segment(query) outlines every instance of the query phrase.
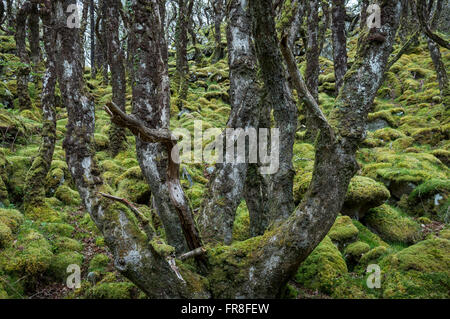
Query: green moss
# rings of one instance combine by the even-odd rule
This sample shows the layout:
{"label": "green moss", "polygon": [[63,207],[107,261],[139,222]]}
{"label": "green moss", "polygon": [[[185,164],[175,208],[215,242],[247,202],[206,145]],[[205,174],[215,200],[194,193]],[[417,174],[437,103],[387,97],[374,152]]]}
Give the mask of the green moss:
{"label": "green moss", "polygon": [[99,273],[105,272],[110,262],[110,258],[104,254],[96,254],[92,259],[89,264],[89,270],[90,272],[94,271],[101,272]]}
{"label": "green moss", "polygon": [[52,223],[61,221],[61,218],[58,212],[50,207],[44,202],[41,206],[31,206],[27,207],[27,211],[25,212],[25,216],[29,219],[36,221],[44,222],[48,222]]}
{"label": "green moss", "polygon": [[77,265],[81,267],[83,262],[83,255],[77,252],[66,251],[53,256],[48,272],[52,277],[59,281],[65,282],[68,276],[67,269],[69,265]]}
{"label": "green moss", "polygon": [[233,228],[233,241],[243,241],[249,238],[250,238],[250,219],[248,210],[245,202],[244,200],[238,208],[237,207],[236,215]]}
{"label": "green moss", "polygon": [[4,224],[9,227],[14,234],[19,228],[19,226],[23,223],[24,219],[23,215],[17,210],[13,209],[4,209],[0,208],[0,222]]}
{"label": "green moss", "polygon": [[374,248],[363,254],[359,261],[359,265],[358,265],[362,271],[365,271],[367,266],[371,264],[377,264],[381,258],[387,255],[388,254],[388,250],[389,249],[384,246],[379,246]]}
{"label": "green moss", "polygon": [[433,127],[431,128],[424,128],[416,130],[412,136],[412,137],[417,142],[421,144],[427,144],[435,146],[436,145],[444,138],[441,128],[437,127]]}
{"label": "green moss", "polygon": [[347,273],[347,266],[341,254],[328,236],[327,235],[324,239],[300,266],[295,277],[295,281],[305,287],[312,289],[318,289],[325,293],[330,293],[335,282],[339,277]]}
{"label": "green moss", "polygon": [[133,295],[137,294],[137,289],[135,285],[129,282],[118,282],[114,283],[100,283],[88,290],[86,294],[86,298],[91,299],[131,299]]}
{"label": "green moss", "polygon": [[385,202],[386,200],[390,198],[390,193],[384,185],[370,178],[361,176],[356,176],[351,180],[345,200],[343,209],[343,213],[358,218],[362,218],[368,209],[379,206]]}
{"label": "green moss", "polygon": [[71,237],[75,231],[74,227],[68,224],[60,223],[41,223],[40,228],[40,229],[44,234],[53,235],[57,235],[65,237]]}
{"label": "green moss", "polygon": [[329,233],[328,234],[332,241],[339,243],[339,247],[344,247],[346,244],[356,240],[359,232],[357,228],[353,224],[351,218],[347,216],[339,216],[336,220]]}
{"label": "green moss", "polygon": [[60,200],[60,201],[66,205],[68,205],[75,206],[80,205],[81,201],[80,194],[76,191],[72,190],[69,186],[65,185],[60,185],[57,189],[55,193],[55,197]]}
{"label": "green moss", "polygon": [[357,241],[357,242],[350,244],[345,248],[344,252],[344,256],[347,258],[351,258],[356,260],[357,262],[361,258],[363,254],[367,253],[370,249],[369,245],[361,241]]}
{"label": "green moss", "polygon": [[365,226],[360,222],[356,220],[352,220],[353,223],[358,230],[359,231],[358,235],[358,239],[363,242],[368,244],[371,248],[375,248],[381,246],[385,247],[389,247],[389,245],[385,242],[377,235],[372,232]]}
{"label": "green moss", "polygon": [[374,230],[378,234],[385,240],[390,242],[413,243],[417,241],[420,237],[420,225],[418,224],[410,218],[402,215],[395,209],[387,205],[383,205],[379,207],[369,210],[363,221],[369,228]]}
{"label": "green moss", "polygon": [[384,298],[449,298],[450,286],[450,241],[446,239],[435,238],[423,241],[417,244],[404,249],[399,252],[384,258],[380,264],[382,271],[385,275],[385,279],[382,285]]}
{"label": "green moss", "polygon": [[0,221],[0,248],[6,247],[10,243],[12,242],[13,238],[11,229],[5,224],[4,223]]}
{"label": "green moss", "polygon": [[81,252],[83,249],[83,244],[74,239],[66,237],[56,237],[52,242],[52,244],[54,248],[54,252],[56,253],[60,253],[70,251]]}
{"label": "green moss", "polygon": [[150,243],[157,254],[163,257],[166,257],[174,254],[175,252],[175,247],[168,245],[161,239],[157,237],[154,237],[150,242]]}
{"label": "green moss", "polygon": [[11,246],[0,252],[0,268],[9,273],[14,273],[20,275],[34,276],[45,272],[50,265],[53,256],[50,245],[46,239],[39,233],[34,230],[27,228],[22,228],[16,240]]}
{"label": "green moss", "polygon": [[387,142],[393,141],[397,139],[405,137],[405,134],[398,130],[392,128],[386,127],[388,128],[383,128],[378,130],[374,132],[374,137],[375,137],[382,140],[382,141]]}

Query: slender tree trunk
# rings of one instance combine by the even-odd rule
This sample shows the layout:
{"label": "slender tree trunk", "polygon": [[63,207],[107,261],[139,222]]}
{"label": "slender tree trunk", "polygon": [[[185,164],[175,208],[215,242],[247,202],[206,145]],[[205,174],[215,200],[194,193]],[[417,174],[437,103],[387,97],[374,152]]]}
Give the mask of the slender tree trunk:
{"label": "slender tree trunk", "polygon": [[213,7],[214,17],[214,35],[215,47],[212,62],[214,63],[218,61],[224,57],[224,48],[222,44],[221,25],[224,17],[224,0],[214,0]]}
{"label": "slender tree trunk", "polygon": [[29,38],[30,50],[30,55],[32,66],[33,72],[37,72],[41,56],[40,42],[39,21],[39,15],[38,8],[37,4],[33,4],[28,20],[29,35],[28,40]]}
{"label": "slender tree trunk", "polygon": [[[306,51],[306,68],[305,72],[306,84],[309,90],[316,101],[318,100],[318,86],[319,82],[318,78],[320,69],[319,64],[320,49],[319,36],[319,4],[320,0],[314,0],[312,1],[308,1],[307,26],[307,31],[308,43]],[[305,138],[310,141],[314,141],[317,135],[318,131],[314,124],[313,116],[306,108],[305,110],[306,124],[307,130]]]}
{"label": "slender tree trunk", "polygon": [[185,0],[178,0],[178,19],[177,19],[175,40],[176,48],[176,79],[179,85],[178,93],[177,106],[180,111],[184,109],[184,104],[187,100],[188,88],[188,84],[187,77],[189,73],[189,68],[187,58],[188,30],[188,26],[192,9],[193,2]]}
{"label": "slender tree trunk", "polygon": [[22,65],[18,67],[17,76],[17,92],[19,101],[20,109],[30,109],[32,105],[28,89],[28,84],[30,72],[30,60],[26,48],[26,25],[27,17],[30,13],[32,9],[32,3],[29,1],[25,1],[19,9],[17,13],[16,22],[16,34],[15,34],[17,57],[18,56]]}
{"label": "slender tree trunk", "polygon": [[[108,60],[111,71],[111,82],[113,95],[112,100],[121,110],[125,111],[126,97],[125,57],[124,56],[124,52],[120,44],[119,32],[120,20],[120,13],[121,5],[120,0],[104,0],[105,9],[106,11],[104,17],[104,27],[109,32],[105,32],[106,38],[106,48]],[[109,133],[110,145],[110,151],[114,157],[127,146],[125,144],[126,138],[124,129],[112,123]]]}
{"label": "slender tree trunk", "polygon": [[[10,30],[13,30],[15,26],[15,20],[13,14],[13,4],[14,0],[7,0],[6,3],[6,9],[7,21],[7,25]],[[12,31],[9,32],[12,33]]]}
{"label": "slender tree trunk", "polygon": [[347,71],[347,47],[346,43],[347,41],[345,29],[345,19],[346,15],[345,0],[337,0],[332,2],[332,32],[333,54],[334,69],[336,85],[336,90],[337,94],[342,86],[344,76]]}
{"label": "slender tree trunk", "polygon": [[89,0],[84,0],[82,1],[83,5],[81,21],[80,31],[81,43],[80,49],[81,51],[82,67],[83,71],[85,69],[86,55],[85,49],[86,39],[86,33],[88,21],[89,9]]}
{"label": "slender tree trunk", "polygon": [[279,168],[271,177],[269,193],[270,197],[269,204],[270,221],[279,221],[289,216],[292,212],[294,208],[293,193],[293,182],[294,172],[292,164],[293,151],[293,147],[297,125],[297,108],[292,98],[290,89],[287,82],[275,30],[274,15],[270,0],[263,0],[259,1],[251,0],[249,3],[250,9],[254,18],[253,23],[253,34],[255,39],[256,53],[264,82],[266,88],[268,93],[268,97],[274,117],[276,127],[279,128]]}
{"label": "slender tree trunk", "polygon": [[[229,56],[231,112],[226,128],[254,129],[258,128],[259,110],[258,97],[259,93],[256,78],[257,69],[255,52],[251,35],[251,17],[248,8],[243,6],[241,1],[232,0],[229,6],[227,30],[227,37]],[[210,183],[208,199],[204,203],[198,221],[203,240],[207,242],[216,241],[227,244],[231,244],[233,226],[235,214],[243,196],[243,191],[247,174],[248,162],[248,154],[245,158],[244,163],[238,163],[236,155],[229,159],[224,155],[224,163],[216,164],[216,170]],[[231,147],[229,144],[232,140],[233,150],[235,142],[231,138],[227,138],[227,133],[225,129],[220,138],[227,149]]]}
{"label": "slender tree trunk", "polygon": [[95,52],[96,54],[95,41],[95,7],[94,0],[90,0],[90,50],[91,48],[90,57],[91,73],[91,77],[94,78],[96,77],[96,57]]}
{"label": "slender tree trunk", "polygon": [[42,97],[43,125],[41,136],[41,145],[39,149],[39,153],[34,160],[26,178],[24,205],[25,211],[29,216],[30,214],[37,219],[41,216],[32,213],[35,209],[45,205],[44,199],[45,197],[45,180],[51,165],[55,146],[56,136],[56,110],[54,102],[55,100],[55,89],[57,78],[56,72],[55,39],[55,25],[52,18],[51,5],[49,0],[45,0],[40,10],[40,14],[44,25],[43,36],[44,45],[47,58],[46,65],[46,72],[43,80]]}

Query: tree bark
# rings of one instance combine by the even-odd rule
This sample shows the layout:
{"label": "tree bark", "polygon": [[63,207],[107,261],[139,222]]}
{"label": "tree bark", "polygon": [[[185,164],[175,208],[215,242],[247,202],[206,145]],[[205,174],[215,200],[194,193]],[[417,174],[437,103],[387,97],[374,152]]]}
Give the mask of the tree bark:
{"label": "tree bark", "polygon": [[28,20],[29,34],[28,38],[30,47],[30,55],[32,66],[33,72],[37,72],[41,56],[40,43],[39,20],[38,6],[35,2],[32,6]]}
{"label": "tree bark", "polygon": [[[251,35],[251,17],[248,6],[243,6],[242,1],[232,0],[229,5],[227,32],[227,37],[229,56],[231,113],[226,128],[256,129],[258,127],[259,111],[258,97],[259,93],[256,77],[257,70],[255,52]],[[230,162],[224,155],[224,163],[216,164],[216,169],[207,192],[208,196],[205,200],[198,221],[202,237],[205,242],[215,242],[231,244],[233,226],[236,210],[243,197],[243,190],[247,174],[248,162],[248,154],[243,163],[237,163],[237,155]],[[231,147],[225,130],[221,136],[224,146]]]}
{"label": "tree bark", "polygon": [[[105,10],[104,21],[105,29],[108,30],[105,34],[106,46],[108,61],[111,71],[111,82],[113,95],[112,100],[121,110],[125,111],[126,97],[126,86],[125,63],[125,59],[124,52],[120,44],[119,32],[120,20],[120,15],[121,5],[120,0],[104,0]],[[124,129],[114,124],[113,123],[109,131],[110,147],[110,151],[113,157],[126,148],[126,138]]]}
{"label": "tree bark", "polygon": [[214,23],[214,35],[215,47],[212,62],[215,63],[224,57],[224,48],[222,44],[221,25],[224,17],[224,0],[214,0],[213,7],[214,17],[213,15]]}
{"label": "tree bark", "polygon": [[16,31],[15,36],[17,56],[20,58],[21,65],[18,67],[17,76],[17,91],[20,109],[30,109],[32,105],[28,89],[28,85],[30,70],[30,60],[26,48],[26,23],[28,15],[31,13],[32,7],[32,3],[26,0],[18,10],[16,20]]}
{"label": "tree bark", "polygon": [[26,178],[24,204],[25,212],[31,211],[37,207],[41,207],[45,205],[44,201],[45,195],[45,180],[51,165],[56,141],[56,110],[54,102],[55,100],[55,89],[57,78],[56,72],[55,39],[55,25],[52,16],[50,0],[44,0],[39,13],[44,25],[43,36],[44,46],[47,58],[46,65],[46,72],[44,76],[41,101],[42,101],[43,125],[41,136],[41,145],[39,149],[39,153],[34,160]]}
{"label": "tree bark", "polygon": [[343,82],[343,78],[347,71],[347,41],[345,27],[345,19],[346,15],[345,0],[337,0],[332,2],[332,33],[333,53],[334,71],[335,75],[336,91],[338,94]]}
{"label": "tree bark", "polygon": [[95,7],[94,0],[90,0],[89,6],[90,16],[90,56],[91,76],[92,78],[96,78],[96,72],[95,43]]}
{"label": "tree bark", "polygon": [[275,28],[273,8],[270,0],[257,1],[253,0],[249,3],[253,18],[253,34],[255,39],[256,53],[270,104],[273,111],[276,127],[279,128],[280,135],[279,152],[279,168],[277,172],[271,176],[269,191],[270,199],[268,204],[270,217],[268,219],[274,222],[282,220],[288,217],[292,212],[294,208],[293,193],[293,182],[294,172],[292,164],[293,151],[293,147],[297,125],[297,108],[292,98],[289,86],[285,76],[285,71],[283,67],[281,54],[279,48]]}

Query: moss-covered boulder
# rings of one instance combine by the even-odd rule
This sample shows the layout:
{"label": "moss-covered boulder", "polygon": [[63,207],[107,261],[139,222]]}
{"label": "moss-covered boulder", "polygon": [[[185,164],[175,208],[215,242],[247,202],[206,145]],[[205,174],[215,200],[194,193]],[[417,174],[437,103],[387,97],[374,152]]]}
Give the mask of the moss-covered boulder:
{"label": "moss-covered boulder", "polygon": [[361,241],[357,241],[357,242],[350,244],[345,248],[344,252],[344,256],[347,261],[347,264],[351,266],[352,269],[357,263],[358,263],[362,256],[370,250],[370,246],[368,244]]}
{"label": "moss-covered boulder", "polygon": [[52,240],[52,245],[54,248],[54,252],[56,253],[60,253],[69,251],[80,252],[83,250],[83,244],[76,240],[71,238],[62,236],[59,236]]}
{"label": "moss-covered boulder", "polygon": [[0,208],[0,223],[2,223],[9,227],[10,229],[13,233],[17,232],[20,226],[24,221],[24,217],[23,216],[18,210],[12,209],[4,209]]}
{"label": "moss-covered boulder", "polygon": [[377,207],[383,204],[390,196],[389,190],[382,184],[370,178],[361,176],[356,176],[351,180],[342,210],[342,214],[358,219],[363,218],[367,211],[371,208]]}
{"label": "moss-covered boulder", "polygon": [[29,228],[22,228],[19,232],[17,239],[14,243],[2,251],[0,251],[0,269],[2,269],[6,272],[22,276],[25,275],[32,277],[45,272],[50,265],[53,255],[49,242],[38,232]]}
{"label": "moss-covered boulder", "polygon": [[420,237],[420,225],[409,217],[408,216],[404,216],[397,210],[386,204],[377,208],[371,209],[364,218],[363,223],[378,234],[383,239],[390,242],[393,242],[409,244],[416,242]]}
{"label": "moss-covered boulder", "polygon": [[81,203],[81,199],[78,192],[70,188],[70,187],[66,185],[62,185],[57,188],[57,189],[55,193],[55,197],[61,201],[63,203],[67,205],[77,206]]}
{"label": "moss-covered boulder", "polygon": [[382,257],[387,255],[388,254],[388,250],[389,249],[384,246],[378,246],[368,251],[362,255],[360,259],[357,267],[363,271],[365,271],[368,265],[373,264],[377,264]]}
{"label": "moss-covered boulder", "polygon": [[117,178],[117,196],[125,198],[135,203],[142,204],[148,204],[150,199],[151,192],[148,183],[145,181],[139,166],[136,166],[129,169],[124,173]]}
{"label": "moss-covered boulder", "polygon": [[307,288],[316,290],[317,289],[325,293],[329,293],[331,292],[336,280],[341,276],[347,273],[347,266],[340,252],[327,235],[324,239],[300,266],[295,277],[296,282]]}
{"label": "moss-covered boulder", "polygon": [[448,212],[450,204],[449,193],[450,195],[450,180],[438,179],[432,179],[420,185],[408,196],[408,204],[410,211],[417,215],[422,216],[424,215],[431,218],[437,219],[450,224],[450,213]]}
{"label": "moss-covered boulder", "polygon": [[336,220],[330,231],[328,235],[333,242],[337,244],[340,249],[342,249],[348,244],[357,240],[359,231],[353,224],[351,218],[347,216],[339,216]]}
{"label": "moss-covered boulder", "polygon": [[65,282],[69,274],[68,274],[67,270],[68,266],[73,265],[77,265],[81,268],[83,261],[83,255],[77,252],[71,251],[66,251],[61,253],[54,255],[52,259],[48,270],[48,274],[54,278],[59,281]]}
{"label": "moss-covered boulder", "polygon": [[404,249],[397,253],[388,256],[381,261],[380,266],[385,279],[382,281],[383,297],[386,298],[444,298],[446,299],[450,297],[450,241],[446,239],[436,238],[423,241]]}
{"label": "moss-covered boulder", "polygon": [[12,232],[10,228],[2,222],[0,220],[0,249],[6,247],[13,239]]}

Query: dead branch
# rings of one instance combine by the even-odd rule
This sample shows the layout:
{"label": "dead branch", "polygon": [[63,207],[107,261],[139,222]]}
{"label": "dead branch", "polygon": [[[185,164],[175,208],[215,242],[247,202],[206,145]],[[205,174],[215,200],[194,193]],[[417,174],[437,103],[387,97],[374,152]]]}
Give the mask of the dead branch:
{"label": "dead branch", "polygon": [[204,247],[200,247],[196,249],[189,252],[183,254],[176,258],[182,261],[191,258],[196,257],[202,255],[206,253],[206,249]]}

